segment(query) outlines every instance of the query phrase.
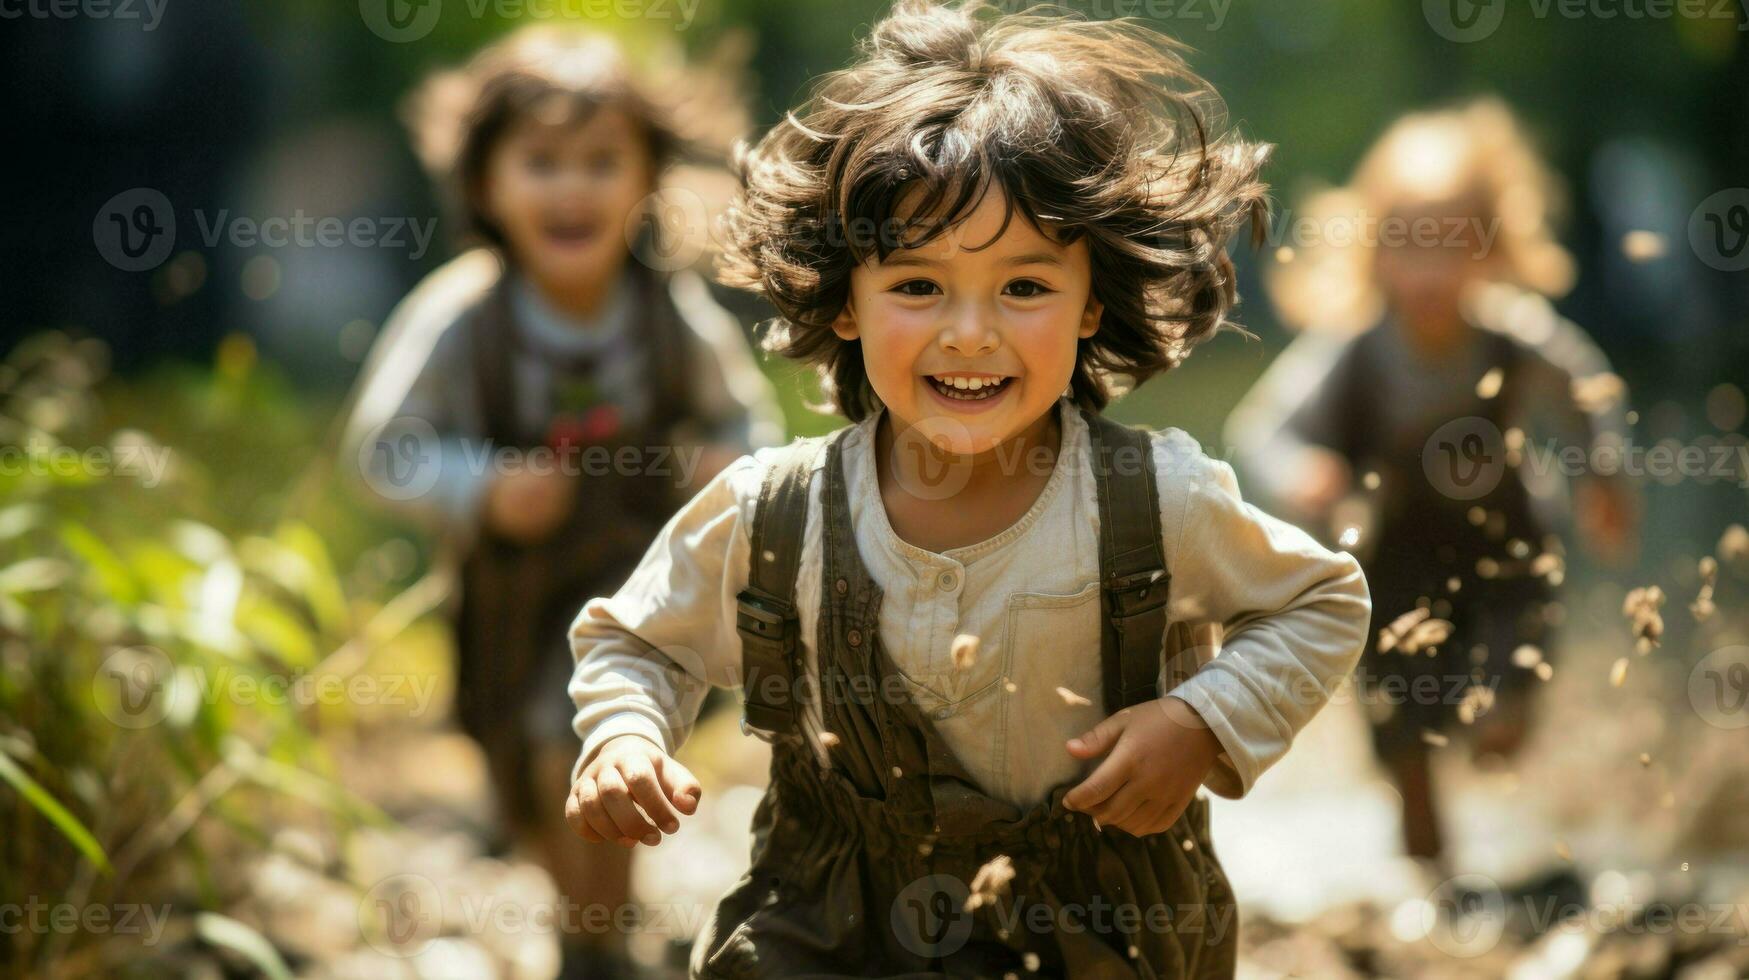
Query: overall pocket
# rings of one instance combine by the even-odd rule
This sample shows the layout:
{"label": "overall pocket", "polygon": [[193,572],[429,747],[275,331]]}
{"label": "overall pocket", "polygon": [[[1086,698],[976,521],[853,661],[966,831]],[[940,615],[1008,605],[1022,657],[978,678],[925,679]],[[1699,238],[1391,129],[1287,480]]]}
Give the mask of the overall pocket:
{"label": "overall pocket", "polygon": [[[1100,640],[1103,618],[1102,589],[1096,580],[1067,595],[1038,592],[1016,593],[1009,598],[1004,638],[1009,651],[1008,678],[1018,685],[1014,693],[998,700],[1001,706],[996,733],[1002,759],[1003,795],[1011,799],[1043,799],[1054,786],[1067,780],[1077,780],[1096,767],[1099,760],[1078,761],[1068,754],[1061,742],[1094,727],[1105,718]],[[1086,702],[1064,697],[1058,687]],[[1024,764],[1006,765],[1008,759],[1024,760]]]}

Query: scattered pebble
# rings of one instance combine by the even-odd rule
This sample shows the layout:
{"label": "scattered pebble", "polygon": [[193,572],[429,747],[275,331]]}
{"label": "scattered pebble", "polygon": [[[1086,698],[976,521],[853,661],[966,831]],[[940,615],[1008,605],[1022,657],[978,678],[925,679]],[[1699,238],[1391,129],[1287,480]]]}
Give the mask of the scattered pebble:
{"label": "scattered pebble", "polygon": [[1606,372],[1573,380],[1571,390],[1574,401],[1582,411],[1594,415],[1606,413],[1626,395],[1626,383],[1616,374]]}
{"label": "scattered pebble", "polygon": [[1749,557],[1749,531],[1743,524],[1734,524],[1725,529],[1715,549],[1720,560],[1729,563]]}
{"label": "scattered pebble", "polygon": [[986,905],[994,905],[999,897],[1007,892],[1015,874],[1011,858],[1006,855],[999,855],[982,865],[976,873],[970,887],[970,892],[964,904],[965,911],[971,912]]}
{"label": "scattered pebble", "polygon": [[956,669],[962,670],[969,669],[976,661],[980,645],[980,639],[977,635],[965,634],[958,634],[952,642],[951,653],[953,662]]}
{"label": "scattered pebble", "polygon": [[1467,690],[1463,700],[1458,707],[1458,718],[1465,725],[1473,724],[1475,720],[1488,712],[1494,704],[1495,693],[1492,688],[1479,685],[1472,685]]}
{"label": "scattered pebble", "polygon": [[1434,646],[1449,638],[1453,630],[1453,624],[1446,620],[1433,618],[1430,608],[1421,607],[1399,616],[1380,632],[1378,650],[1383,653],[1399,650],[1405,654],[1415,654],[1425,648]]}
{"label": "scattered pebble", "polygon": [[1698,567],[1701,583],[1699,593],[1694,603],[1689,606],[1691,612],[1697,622],[1703,622],[1711,618],[1716,612],[1714,597],[1719,565],[1711,555],[1701,558]]}
{"label": "scattered pebble", "polygon": [[1658,585],[1632,589],[1624,600],[1622,612],[1631,622],[1639,653],[1644,654],[1659,645],[1664,629],[1664,623],[1660,610],[1666,599],[1664,592]]}
{"label": "scattered pebble", "polygon": [[1091,701],[1065,687],[1058,686],[1055,691],[1068,707],[1085,707],[1091,705]]}
{"label": "scattered pebble", "polygon": [[1653,261],[1665,255],[1667,251],[1667,243],[1664,236],[1656,232],[1645,230],[1632,230],[1623,235],[1621,245],[1622,254],[1631,262],[1642,263]]}
{"label": "scattered pebble", "polygon": [[1495,367],[1486,372],[1477,383],[1476,390],[1477,396],[1484,400],[1489,400],[1497,396],[1502,386],[1504,376],[1503,369],[1499,367]]}

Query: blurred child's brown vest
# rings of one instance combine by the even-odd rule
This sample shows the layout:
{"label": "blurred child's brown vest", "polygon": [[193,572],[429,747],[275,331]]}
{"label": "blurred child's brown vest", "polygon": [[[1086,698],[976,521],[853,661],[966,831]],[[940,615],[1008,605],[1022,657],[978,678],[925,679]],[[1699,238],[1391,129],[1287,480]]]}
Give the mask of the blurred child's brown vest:
{"label": "blurred child's brown vest", "polygon": [[[654,536],[682,501],[671,461],[667,473],[620,473],[579,476],[574,508],[559,529],[545,540],[529,546],[510,542],[482,526],[463,562],[456,634],[458,652],[456,712],[461,727],[485,748],[500,798],[513,825],[533,814],[528,745],[522,709],[535,697],[566,699],[565,690],[532,691],[555,658],[569,663],[567,628],[588,599],[613,593],[636,565]],[[637,294],[630,331],[647,349],[649,413],[641,425],[627,425],[602,445],[606,448],[673,446],[675,429],[694,415],[685,325],[668,292],[666,279],[634,263]],[[521,335],[513,320],[507,272],[471,316],[467,325],[486,436],[492,447],[534,448],[543,445],[545,433],[526,430],[519,418],[513,361]]]}
{"label": "blurred child's brown vest", "polygon": [[[1383,486],[1370,554],[1362,559],[1374,603],[1374,637],[1378,628],[1412,608],[1418,599],[1448,596],[1447,580],[1455,576],[1464,582],[1463,590],[1449,597],[1455,606],[1504,601],[1525,602],[1546,599],[1551,591],[1543,578],[1522,574],[1502,574],[1499,578],[1477,579],[1476,568],[1483,559],[1505,560],[1509,539],[1524,539],[1538,552],[1547,528],[1533,507],[1529,491],[1515,468],[1509,465],[1489,492],[1465,500],[1441,491],[1423,470],[1428,453],[1436,466],[1445,463],[1433,441],[1439,427],[1455,419],[1440,417],[1395,442],[1385,437],[1374,419],[1372,385],[1381,370],[1379,348],[1392,326],[1384,323],[1357,339],[1335,370],[1341,399],[1335,448],[1359,471],[1378,471]],[[1498,393],[1490,399],[1477,395],[1464,412],[1504,433],[1514,424],[1515,409],[1522,395],[1522,350],[1512,337],[1490,329],[1475,328],[1481,335],[1487,368],[1502,372]],[[1470,516],[1478,508],[1486,515],[1480,524]]]}

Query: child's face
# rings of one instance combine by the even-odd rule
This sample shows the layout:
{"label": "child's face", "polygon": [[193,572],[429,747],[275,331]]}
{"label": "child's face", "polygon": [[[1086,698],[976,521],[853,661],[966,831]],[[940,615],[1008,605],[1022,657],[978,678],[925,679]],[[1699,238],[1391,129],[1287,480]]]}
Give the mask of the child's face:
{"label": "child's face", "polygon": [[627,254],[627,223],[653,186],[652,163],[644,134],[624,111],[603,106],[581,124],[552,125],[526,118],[512,125],[495,146],[486,164],[483,195],[486,212],[502,231],[514,258],[537,280],[567,287],[586,284],[618,272]]}
{"label": "child's face", "polygon": [[1008,198],[994,185],[964,222],[916,249],[897,249],[882,263],[871,260],[851,272],[851,297],[833,327],[840,338],[860,341],[871,386],[899,426],[918,429],[943,450],[963,455],[981,454],[1025,432],[1047,414],[1069,384],[1076,364],[1078,340],[1094,335],[1103,306],[1091,296],[1091,260],[1085,240],[1064,246],[1043,235],[1018,212],[989,247],[1008,212]]}
{"label": "child's face", "polygon": [[1381,241],[1373,260],[1377,281],[1398,321],[1412,330],[1427,326],[1440,328],[1456,316],[1466,289],[1473,283],[1497,276],[1500,265],[1479,204],[1469,207],[1459,202],[1449,205],[1396,209],[1389,214],[1394,237]]}

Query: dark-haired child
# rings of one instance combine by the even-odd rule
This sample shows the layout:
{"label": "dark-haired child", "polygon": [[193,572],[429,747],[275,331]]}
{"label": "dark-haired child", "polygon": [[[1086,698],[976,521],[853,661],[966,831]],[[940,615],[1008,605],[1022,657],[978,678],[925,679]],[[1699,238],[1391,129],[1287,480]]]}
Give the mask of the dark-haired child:
{"label": "dark-haired child", "polygon": [[[670,522],[623,589],[584,607],[572,629],[579,731],[586,732],[568,815],[584,838],[656,844],[698,806],[699,784],[674,758],[710,685],[743,686],[746,728],[774,743],[771,785],[755,817],[752,869],[722,901],[693,951],[694,976],[994,976],[1031,970],[1059,976],[1231,976],[1238,942],[1233,895],[1211,845],[1204,786],[1238,799],[1283,753],[1357,659],[1370,608],[1356,563],[1241,502],[1230,471],[1180,431],[1142,432],[1103,419],[1115,374],[1139,381],[1167,370],[1222,325],[1235,297],[1225,243],[1262,206],[1261,151],[1217,130],[1216,108],[1166,41],[1134,25],[906,3],[875,27],[858,60],[741,157],[743,192],[731,211],[727,279],[766,295],[782,314],[772,346],[820,368],[828,396],[853,423],[833,435],[738,459]],[[1172,633],[1200,621],[1226,627],[1220,656],[1164,655]]]}
{"label": "dark-haired child", "polygon": [[[433,518],[461,554],[461,595],[457,610],[457,716],[463,728],[482,745],[503,815],[516,839],[537,849],[569,903],[618,907],[628,899],[626,853],[612,847],[583,847],[562,823],[562,805],[577,752],[571,708],[559,692],[573,668],[563,634],[583,601],[619,586],[675,508],[734,457],[781,437],[776,403],[733,318],[712,300],[702,277],[675,266],[674,246],[655,237],[650,198],[684,151],[701,143],[676,131],[670,95],[630,66],[615,41],[588,31],[541,26],[516,32],[484,50],[464,68],[433,76],[412,101],[414,134],[426,163],[454,196],[477,247],[422,281],[391,316],[362,381],[349,435],[371,484],[384,496]],[[623,936],[564,922],[568,974],[602,975],[623,946]]]}

